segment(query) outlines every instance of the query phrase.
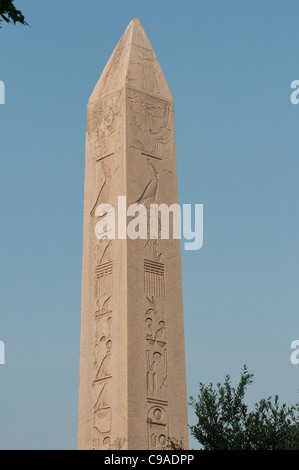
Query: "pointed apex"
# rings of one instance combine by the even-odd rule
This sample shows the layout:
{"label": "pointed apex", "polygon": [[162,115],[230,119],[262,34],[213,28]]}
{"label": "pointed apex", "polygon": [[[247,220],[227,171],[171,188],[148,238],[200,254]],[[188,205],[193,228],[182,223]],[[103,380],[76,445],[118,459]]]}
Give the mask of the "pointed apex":
{"label": "pointed apex", "polygon": [[139,18],[137,17],[131,21],[130,25],[133,31],[132,36],[132,43],[137,46],[146,48],[153,51],[151,44],[147,36]]}
{"label": "pointed apex", "polygon": [[140,24],[138,25],[142,26],[140,19],[138,17],[134,17],[136,18],[132,19],[129,25],[130,26],[132,24]]}
{"label": "pointed apex", "polygon": [[105,95],[123,87],[127,86],[143,92],[149,93],[166,100],[173,101],[172,96],[165,78],[156,56],[139,18],[136,17],[131,21],[117,45],[104,70],[90,98],[89,103],[93,103]]}

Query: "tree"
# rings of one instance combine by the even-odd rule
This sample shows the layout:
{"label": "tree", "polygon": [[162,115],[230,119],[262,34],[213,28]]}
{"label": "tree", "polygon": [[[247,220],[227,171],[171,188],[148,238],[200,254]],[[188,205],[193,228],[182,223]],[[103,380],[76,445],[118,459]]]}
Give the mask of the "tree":
{"label": "tree", "polygon": [[13,3],[15,1],[13,0],[0,0],[0,27],[1,29],[1,24],[3,20],[7,23],[15,23],[13,24],[20,23],[26,26],[25,18],[21,11],[17,10]]}
{"label": "tree", "polygon": [[202,445],[205,450],[299,450],[299,404],[288,407],[285,403],[280,407],[278,396],[263,399],[254,405],[254,410],[250,412],[244,401],[246,389],[253,381],[253,374],[249,373],[245,364],[241,372],[241,378],[236,390],[231,384],[231,380],[229,374],[225,378],[224,384],[218,383],[217,389],[213,389],[213,384],[205,385],[200,382],[200,391],[197,401],[190,397],[190,403],[194,409],[198,420],[197,424],[191,427],[191,433]]}
{"label": "tree", "polygon": [[166,449],[173,450],[184,450],[183,444],[183,440],[181,438],[180,442],[178,439],[174,438],[167,437],[167,442]]}

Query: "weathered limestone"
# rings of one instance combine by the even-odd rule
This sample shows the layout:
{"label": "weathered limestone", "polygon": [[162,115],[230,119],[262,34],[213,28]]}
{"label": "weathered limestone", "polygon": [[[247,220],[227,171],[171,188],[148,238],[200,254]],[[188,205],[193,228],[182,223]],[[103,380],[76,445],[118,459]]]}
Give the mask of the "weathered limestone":
{"label": "weathered limestone", "polygon": [[180,250],[180,240],[134,240],[128,239],[100,240],[95,236],[96,208],[100,203],[110,203],[117,210],[118,196],[126,195],[128,206],[137,202],[148,208],[151,203],[165,203],[169,205],[178,202],[175,146],[173,99],[155,54],[139,20],[133,19],[119,42],[89,100],[87,121],[83,264],[79,415],[79,449],[149,449],[156,450],[165,449],[168,437],[182,440],[188,449],[187,408]]}

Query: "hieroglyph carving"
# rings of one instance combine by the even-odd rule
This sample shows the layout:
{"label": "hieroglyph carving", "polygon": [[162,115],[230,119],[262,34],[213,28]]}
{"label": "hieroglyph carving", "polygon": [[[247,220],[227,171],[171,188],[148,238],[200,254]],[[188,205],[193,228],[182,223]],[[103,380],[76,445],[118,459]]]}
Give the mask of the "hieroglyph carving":
{"label": "hieroglyph carving", "polygon": [[167,355],[166,324],[164,316],[163,301],[166,296],[166,286],[165,265],[157,260],[162,259],[162,253],[159,253],[158,244],[158,240],[151,240],[151,243],[145,245],[145,249],[151,253],[151,259],[144,259],[144,288],[148,305],[145,315],[146,333],[145,337],[146,341],[146,386],[147,400],[151,407],[154,403],[157,408],[151,408],[149,412],[150,416],[148,419],[149,449],[161,450],[165,448],[168,435],[168,427],[166,411],[161,406],[168,406],[167,385],[168,378],[167,363]]}
{"label": "hieroglyph carving", "polygon": [[147,421],[148,429],[149,450],[165,450],[169,434],[168,423],[168,419],[167,414],[164,408],[160,406],[154,406],[149,409]]}
{"label": "hieroglyph carving", "polygon": [[152,204],[156,203],[157,194],[158,188],[158,171],[148,157],[147,161],[149,173],[149,180],[137,201],[136,202],[137,204],[141,204],[147,207],[147,204]]}
{"label": "hieroglyph carving", "polygon": [[173,104],[169,102],[135,91],[129,89],[127,97],[127,105],[129,116],[129,125],[131,146],[144,151],[158,155],[169,153],[169,141],[171,133],[170,117],[173,112]]}
{"label": "hieroglyph carving", "polygon": [[119,90],[94,103],[88,104],[87,137],[92,149],[93,156],[95,160],[117,151],[120,147],[121,128],[123,120],[123,90]]}
{"label": "hieroglyph carving", "polygon": [[160,88],[156,76],[157,71],[154,65],[157,60],[154,53],[152,49],[147,49],[143,47],[139,47],[138,45],[132,44],[133,54],[132,54],[134,58],[129,61],[127,82],[131,86],[136,86],[141,89],[152,93],[159,94],[160,92]]}
{"label": "hieroglyph carving", "polygon": [[148,399],[166,402],[167,398],[167,362],[166,339],[166,324],[164,320],[162,301],[159,308],[157,304],[158,299],[152,296],[151,298],[146,297],[150,307],[146,310],[146,319],[147,331],[146,335],[147,347],[146,353],[147,365],[147,395]]}
{"label": "hieroglyph carving", "polygon": [[112,413],[112,408],[110,403],[108,390],[112,379],[112,373],[110,367],[110,362],[112,351],[112,323],[113,319],[112,314],[112,287],[113,265],[111,257],[111,240],[103,240],[95,246],[94,256],[95,268],[95,288],[94,292],[95,304],[94,320],[95,324],[94,355],[94,361],[93,365],[94,373],[93,384],[94,396],[93,428],[95,435],[93,442],[94,448],[110,448],[111,439]]}
{"label": "hieroglyph carving", "polygon": [[101,381],[111,377],[110,364],[111,351],[112,347],[111,332],[111,328],[112,318],[105,314],[100,316],[96,316],[96,333],[95,337],[94,358],[94,366],[96,370],[96,374],[95,381]]}
{"label": "hieroglyph carving", "polygon": [[95,288],[96,296],[99,297],[107,296],[112,294],[113,282],[113,264],[111,260],[107,262],[102,264],[96,265],[95,274]]}
{"label": "hieroglyph carving", "polygon": [[112,328],[113,314],[112,310],[113,278],[113,264],[111,251],[112,245],[111,240],[104,239],[96,243],[94,250],[94,264],[95,268],[94,281],[94,292],[95,306],[94,315],[95,327],[93,368],[94,372],[93,377],[94,402],[93,419],[93,429],[94,433],[93,444],[93,449],[111,449],[112,408],[109,396],[109,388],[112,378],[112,372],[110,366],[110,361],[112,353]]}
{"label": "hieroglyph carving", "polygon": [[94,362],[93,366],[94,372],[94,379],[93,383],[94,395],[93,428],[95,433],[95,437],[93,441],[94,448],[110,448],[111,438],[110,436],[112,423],[112,408],[109,399],[109,387],[112,379],[112,375],[110,367],[110,362],[112,351],[112,346],[111,329],[112,323],[111,296],[97,299],[95,313],[95,330],[94,353]]}
{"label": "hieroglyph carving", "polygon": [[150,296],[165,297],[166,293],[165,280],[165,267],[162,263],[146,259],[144,262],[144,281],[145,293]]}
{"label": "hieroglyph carving", "polygon": [[[94,316],[95,326],[93,370],[94,409],[93,414],[93,425],[94,435],[93,444],[94,448],[110,448],[111,443],[112,409],[108,392],[112,377],[112,372],[110,366],[110,361],[112,353],[112,325],[113,319],[112,310],[113,278],[112,242],[106,238],[95,237],[96,243],[94,250],[94,288],[95,310]],[[90,213],[92,223],[95,227],[97,221],[96,212],[97,205],[108,203],[111,198],[111,181],[113,176],[119,168],[118,161],[120,145],[121,127],[123,120],[123,90],[109,95],[98,101],[89,105],[88,110],[88,121],[87,136],[92,149],[92,155],[95,167],[96,191]]]}
{"label": "hieroglyph carving", "polygon": [[101,203],[107,203],[111,188],[112,168],[112,164],[108,160],[108,158],[104,158],[97,162],[96,166],[97,186],[98,189],[96,199],[91,210],[90,214],[93,216],[95,213],[97,206]]}
{"label": "hieroglyph carving", "polygon": [[112,423],[112,409],[109,403],[109,382],[104,382],[99,385],[96,389],[96,399],[93,412],[93,427],[95,432],[95,436],[93,440],[94,449],[95,448],[107,445],[108,449],[111,441],[110,435],[111,431]]}

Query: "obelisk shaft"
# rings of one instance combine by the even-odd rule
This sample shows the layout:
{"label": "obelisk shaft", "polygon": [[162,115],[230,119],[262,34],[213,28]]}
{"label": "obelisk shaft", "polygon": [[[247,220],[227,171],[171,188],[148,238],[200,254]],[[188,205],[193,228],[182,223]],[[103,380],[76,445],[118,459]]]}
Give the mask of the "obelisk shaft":
{"label": "obelisk shaft", "polygon": [[82,299],[79,417],[79,449],[144,449],[159,450],[167,448],[168,438],[182,440],[186,449],[188,445],[187,408],[180,247],[179,240],[109,239],[99,240],[94,233],[98,219],[96,209],[99,204],[110,203],[117,210],[119,196],[126,196],[128,206],[137,202],[148,209],[151,203],[172,205],[178,202],[173,101],[161,68],[139,20],[135,19],[129,25],[109,61],[89,101],[86,146],[86,157]]}

